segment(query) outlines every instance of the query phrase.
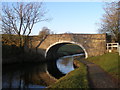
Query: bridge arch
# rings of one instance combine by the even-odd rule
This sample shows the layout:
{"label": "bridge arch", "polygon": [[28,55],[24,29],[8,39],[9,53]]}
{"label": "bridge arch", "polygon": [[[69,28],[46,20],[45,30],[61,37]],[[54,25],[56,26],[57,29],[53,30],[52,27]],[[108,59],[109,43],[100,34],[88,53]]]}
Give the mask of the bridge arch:
{"label": "bridge arch", "polygon": [[85,48],[79,43],[71,41],[58,41],[60,42],[56,42],[52,44],[46,49],[45,53],[45,57],[47,57],[47,55],[50,49],[53,47],[57,45],[58,45],[62,44],[60,45],[64,44],[62,45],[69,44],[74,44],[79,46],[80,47],[81,47],[85,54],[85,58],[89,57],[88,56],[88,54]]}

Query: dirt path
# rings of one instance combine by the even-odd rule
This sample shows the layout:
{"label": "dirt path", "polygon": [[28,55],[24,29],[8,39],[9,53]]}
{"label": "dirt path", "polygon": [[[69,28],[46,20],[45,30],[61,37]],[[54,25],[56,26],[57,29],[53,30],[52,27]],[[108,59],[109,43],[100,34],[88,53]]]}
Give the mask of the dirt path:
{"label": "dirt path", "polygon": [[107,73],[102,69],[98,66],[90,62],[83,60],[79,60],[87,66],[88,74],[89,83],[91,88],[117,88],[118,86],[112,79],[108,74],[109,73]]}

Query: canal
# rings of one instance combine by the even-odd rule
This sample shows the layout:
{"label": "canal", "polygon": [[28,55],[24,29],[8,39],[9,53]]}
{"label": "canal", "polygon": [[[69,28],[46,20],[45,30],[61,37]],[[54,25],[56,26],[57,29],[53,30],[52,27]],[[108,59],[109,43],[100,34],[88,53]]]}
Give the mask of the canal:
{"label": "canal", "polygon": [[34,64],[33,62],[32,64],[30,63],[14,65],[8,65],[3,67],[2,76],[2,88],[45,88],[50,85],[56,82],[56,80],[65,75],[76,68],[75,67],[73,64],[74,56],[80,56],[84,54],[74,54],[76,55],[66,56],[62,57],[56,60],[51,62],[43,63],[42,64],[40,63]]}

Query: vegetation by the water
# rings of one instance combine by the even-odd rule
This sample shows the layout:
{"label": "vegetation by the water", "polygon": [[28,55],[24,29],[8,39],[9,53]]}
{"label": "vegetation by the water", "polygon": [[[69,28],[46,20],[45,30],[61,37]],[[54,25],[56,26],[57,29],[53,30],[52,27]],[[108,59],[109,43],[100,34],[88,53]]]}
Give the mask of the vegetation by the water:
{"label": "vegetation by the water", "polygon": [[87,77],[87,73],[86,66],[78,61],[75,61],[80,64],[80,67],[76,69],[73,71],[72,71],[63,77],[59,79],[56,83],[51,86],[48,87],[51,88],[89,88],[88,83]]}
{"label": "vegetation by the water", "polygon": [[21,48],[18,47],[13,45],[14,46],[5,45],[3,46],[2,47],[2,63],[5,64],[20,63],[21,63],[25,62],[23,63],[28,62],[34,63],[39,62],[44,62],[45,60],[44,56],[43,55],[32,52],[24,52],[23,54],[23,50],[22,52]]}
{"label": "vegetation by the water", "polygon": [[92,57],[91,57],[86,60],[90,60],[88,61],[92,62],[98,65],[102,68],[107,72],[113,76],[114,77],[118,79],[119,78],[120,80],[119,70],[120,66],[118,62],[119,62],[120,59],[120,55],[119,57],[118,53],[108,53],[100,56]]}
{"label": "vegetation by the water", "polygon": [[44,56],[40,54],[38,55],[37,53],[29,51],[30,52],[25,52],[24,49],[24,47],[20,47],[19,44],[18,40],[18,36],[16,35],[3,34],[2,37],[2,63],[5,64],[19,63],[28,62],[33,62],[31,63],[36,62],[38,62],[45,61],[45,60]]}

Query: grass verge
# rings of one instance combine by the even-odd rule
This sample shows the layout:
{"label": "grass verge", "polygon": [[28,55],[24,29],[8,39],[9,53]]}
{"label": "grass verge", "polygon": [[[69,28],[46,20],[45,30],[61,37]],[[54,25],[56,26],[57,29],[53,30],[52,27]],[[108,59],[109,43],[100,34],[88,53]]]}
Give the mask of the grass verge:
{"label": "grass verge", "polygon": [[87,60],[94,63],[98,65],[111,75],[115,78],[118,79],[120,79],[119,71],[118,71],[120,67],[120,64],[118,63],[120,59],[120,55],[119,57],[118,53],[108,53],[100,56],[92,57],[91,57],[87,59],[85,60]]}
{"label": "grass verge", "polygon": [[77,65],[79,62],[80,66],[80,67],[72,71],[63,77],[59,79],[56,83],[51,86],[47,87],[50,88],[89,88],[88,83],[87,77],[87,73],[86,66],[78,61],[76,59]]}

